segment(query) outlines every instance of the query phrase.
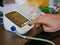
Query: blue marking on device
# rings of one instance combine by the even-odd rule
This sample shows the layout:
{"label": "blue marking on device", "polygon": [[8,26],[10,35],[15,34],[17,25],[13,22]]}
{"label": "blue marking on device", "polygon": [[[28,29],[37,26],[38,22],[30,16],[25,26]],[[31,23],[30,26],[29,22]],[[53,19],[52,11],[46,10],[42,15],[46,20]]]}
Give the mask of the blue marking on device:
{"label": "blue marking on device", "polygon": [[32,26],[32,24],[27,24],[30,26]]}
{"label": "blue marking on device", "polygon": [[4,23],[3,22],[3,18],[0,18],[0,24]]}
{"label": "blue marking on device", "polygon": [[15,25],[14,27],[13,25],[11,28],[11,31],[15,31],[16,29]]}

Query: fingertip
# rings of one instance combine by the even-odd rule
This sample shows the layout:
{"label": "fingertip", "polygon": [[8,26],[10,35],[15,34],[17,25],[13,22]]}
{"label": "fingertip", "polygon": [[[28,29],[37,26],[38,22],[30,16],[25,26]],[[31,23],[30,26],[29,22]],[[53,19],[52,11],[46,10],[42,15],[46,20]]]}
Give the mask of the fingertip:
{"label": "fingertip", "polygon": [[29,24],[33,24],[31,20],[29,23]]}
{"label": "fingertip", "polygon": [[30,23],[29,21],[30,24],[35,24],[40,22],[36,19],[34,21],[33,19]]}
{"label": "fingertip", "polygon": [[32,21],[31,24],[36,24],[36,21]]}

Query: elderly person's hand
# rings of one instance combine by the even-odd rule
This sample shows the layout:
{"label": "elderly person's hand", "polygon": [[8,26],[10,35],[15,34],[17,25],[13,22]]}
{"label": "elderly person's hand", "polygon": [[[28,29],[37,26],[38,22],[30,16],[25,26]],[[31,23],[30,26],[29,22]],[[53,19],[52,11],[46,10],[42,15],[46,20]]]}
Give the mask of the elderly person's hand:
{"label": "elderly person's hand", "polygon": [[34,20],[30,23],[33,24],[37,27],[41,25],[39,24],[42,24],[45,32],[54,32],[60,30],[60,15],[56,14],[58,15],[49,14],[45,14],[47,15],[39,16]]}

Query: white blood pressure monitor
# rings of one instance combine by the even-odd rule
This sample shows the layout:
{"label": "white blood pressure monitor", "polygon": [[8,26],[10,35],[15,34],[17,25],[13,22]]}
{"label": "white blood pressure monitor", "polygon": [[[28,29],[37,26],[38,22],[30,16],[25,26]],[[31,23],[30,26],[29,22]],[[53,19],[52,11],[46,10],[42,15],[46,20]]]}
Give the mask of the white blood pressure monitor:
{"label": "white blood pressure monitor", "polygon": [[3,21],[5,29],[9,31],[14,32],[15,30],[19,32],[20,34],[24,34],[28,32],[28,31],[34,27],[33,25],[29,24],[29,20],[30,22],[31,20],[27,18],[27,17],[22,14],[19,13],[21,12],[15,11],[11,11],[13,12],[6,13],[3,17]]}

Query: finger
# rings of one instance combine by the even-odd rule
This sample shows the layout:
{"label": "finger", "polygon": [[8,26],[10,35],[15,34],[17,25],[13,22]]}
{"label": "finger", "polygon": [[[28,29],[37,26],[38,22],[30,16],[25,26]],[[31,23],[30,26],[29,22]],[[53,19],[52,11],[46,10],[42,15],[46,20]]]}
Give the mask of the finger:
{"label": "finger", "polygon": [[40,23],[44,24],[49,25],[50,21],[51,21],[49,17],[50,16],[44,15],[46,16],[40,16],[38,17],[34,20],[29,23],[33,24],[37,24]]}
{"label": "finger", "polygon": [[36,24],[40,23],[42,19],[41,20],[41,16],[38,17],[30,22],[32,24]]}
{"label": "finger", "polygon": [[29,23],[33,24],[37,24],[39,22],[36,20],[34,20]]}

